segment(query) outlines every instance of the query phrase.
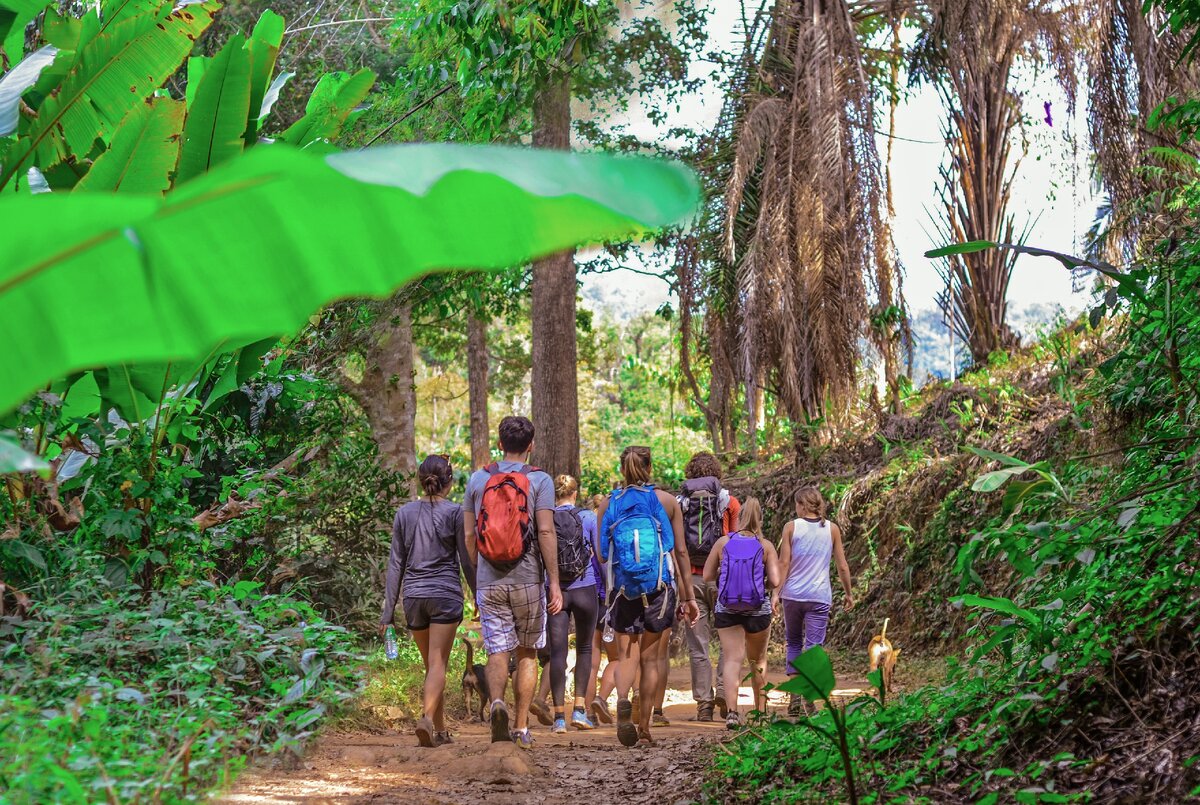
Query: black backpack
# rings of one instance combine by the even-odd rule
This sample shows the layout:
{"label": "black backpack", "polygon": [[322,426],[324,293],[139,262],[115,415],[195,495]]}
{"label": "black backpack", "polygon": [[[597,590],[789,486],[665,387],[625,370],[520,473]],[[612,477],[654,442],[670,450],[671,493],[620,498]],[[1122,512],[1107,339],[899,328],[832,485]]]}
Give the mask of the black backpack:
{"label": "black backpack", "polygon": [[591,549],[585,536],[580,512],[584,511],[576,506],[569,509],[555,509],[553,513],[557,542],[558,565],[560,585],[566,586],[576,581],[585,574],[591,560]]}
{"label": "black backpack", "polygon": [[724,534],[723,517],[728,506],[728,498],[721,488],[719,480],[713,476],[686,480],[678,499],[684,518],[684,534],[689,557],[694,566],[703,566],[716,541]]}

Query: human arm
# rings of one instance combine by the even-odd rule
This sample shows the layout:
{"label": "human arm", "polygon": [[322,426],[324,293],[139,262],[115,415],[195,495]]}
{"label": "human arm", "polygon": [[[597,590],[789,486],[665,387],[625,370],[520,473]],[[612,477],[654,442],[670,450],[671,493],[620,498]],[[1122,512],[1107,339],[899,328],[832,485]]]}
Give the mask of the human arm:
{"label": "human arm", "polygon": [[852,585],[850,572],[843,548],[841,531],[837,524],[830,522],[833,553],[839,576],[845,595],[844,609],[851,612],[855,604],[852,593]]}
{"label": "human arm", "polygon": [[767,580],[768,584],[772,590],[777,590],[781,587],[783,579],[783,574],[780,565],[778,556],[774,547],[769,540],[760,537],[760,542],[762,546],[764,554],[764,562]]}
{"label": "human arm", "polygon": [[724,547],[728,541],[728,536],[721,536],[714,544],[706,560],[703,570],[703,579],[710,584],[718,581],[720,561]]}
{"label": "human arm", "polygon": [[465,579],[473,600],[476,590],[476,569],[467,549],[465,534],[465,519],[462,513],[466,509],[461,509],[459,513],[454,519],[454,524],[456,533],[457,551],[461,573]]}
{"label": "human arm", "polygon": [[385,580],[384,603],[379,625],[379,634],[383,635],[387,627],[393,623],[395,606],[399,597],[407,556],[407,551],[404,541],[400,515],[398,511],[393,524],[390,552]]}
{"label": "human arm", "polygon": [[605,498],[601,503],[596,513],[597,524],[595,545],[597,557],[602,564],[607,564],[608,559],[605,555],[602,549],[602,539],[608,532],[610,524],[606,522],[606,518],[609,506],[609,499]]}
{"label": "human arm", "polygon": [[778,611],[781,600],[781,593],[783,584],[786,580],[787,572],[791,562],[791,543],[795,525],[795,521],[790,521],[784,526],[781,536],[777,564],[779,569],[780,583],[774,587],[772,594],[772,605],[774,610]]}
{"label": "human arm", "polygon": [[673,553],[676,572],[676,581],[679,587],[681,608],[684,618],[690,626],[699,619],[699,610],[691,580],[690,563],[684,536],[683,514],[678,502],[673,496],[661,491],[656,492],[668,516],[674,537]]}
{"label": "human arm", "polygon": [[463,529],[465,550],[469,565],[473,571],[477,572],[478,562],[478,550],[475,527],[474,508],[469,499],[463,508]]}
{"label": "human arm", "polygon": [[559,580],[559,572],[557,558],[557,537],[554,525],[553,510],[552,509],[540,509],[535,512],[535,518],[538,542],[548,583],[547,612],[552,615],[562,610],[562,596]]}

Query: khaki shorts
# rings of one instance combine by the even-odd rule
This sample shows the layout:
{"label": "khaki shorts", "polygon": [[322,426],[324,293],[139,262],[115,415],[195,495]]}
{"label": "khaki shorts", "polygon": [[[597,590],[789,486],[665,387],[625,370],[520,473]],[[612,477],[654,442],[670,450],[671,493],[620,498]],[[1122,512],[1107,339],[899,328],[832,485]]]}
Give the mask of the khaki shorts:
{"label": "khaki shorts", "polygon": [[511,652],[519,646],[528,649],[542,649],[546,644],[546,596],[544,586],[540,583],[512,585],[500,584],[478,589],[477,602],[480,615],[484,648],[487,654]]}

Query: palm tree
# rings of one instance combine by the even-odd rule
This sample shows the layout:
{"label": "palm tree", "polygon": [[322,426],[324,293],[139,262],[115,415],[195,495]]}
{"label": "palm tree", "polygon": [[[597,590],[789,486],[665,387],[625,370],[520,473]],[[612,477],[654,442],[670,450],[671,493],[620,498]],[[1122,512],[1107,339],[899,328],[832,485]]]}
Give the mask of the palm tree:
{"label": "palm tree", "polygon": [[896,266],[883,212],[883,184],[876,146],[872,94],[850,5],[844,0],[776,0],[765,50],[758,67],[759,82],[752,89],[737,131],[736,153],[725,196],[726,257],[737,268],[737,304],[740,314],[738,372],[752,401],[761,368],[766,368],[782,405],[794,423],[824,417],[829,402],[840,409],[856,392],[860,337],[864,336],[871,290],[885,295],[885,307],[897,302]]}
{"label": "palm tree", "polygon": [[[1073,7],[1054,0],[991,0],[982,3],[959,0],[930,0],[924,4],[925,29],[913,55],[916,74],[934,82],[946,108],[946,139],[950,149],[949,164],[941,170],[944,218],[934,222],[948,242],[980,240],[1012,242],[1022,239],[1009,208],[1012,179],[1019,162],[1012,153],[1013,139],[1021,120],[1020,102],[1011,89],[1013,70],[1021,58],[1035,58],[1052,66],[1073,105],[1075,82],[1069,32],[1073,30]],[[986,361],[991,352],[1013,348],[1018,339],[1006,322],[1007,290],[1017,255],[1009,250],[989,250],[947,258],[943,271],[948,287],[941,301],[956,334],[967,343],[975,362]]]}

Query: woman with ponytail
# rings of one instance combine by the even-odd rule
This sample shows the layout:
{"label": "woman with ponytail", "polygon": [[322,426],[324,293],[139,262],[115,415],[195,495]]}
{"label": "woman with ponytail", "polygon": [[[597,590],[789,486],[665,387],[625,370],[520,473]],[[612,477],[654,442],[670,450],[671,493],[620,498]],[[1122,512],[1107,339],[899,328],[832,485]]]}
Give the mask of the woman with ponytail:
{"label": "woman with ponytail", "polygon": [[[841,532],[837,524],[826,519],[824,499],[816,486],[809,485],[798,489],[794,496],[796,519],[786,524],[782,532],[779,562],[786,575],[783,585],[774,592],[773,603],[777,612],[782,599],[785,626],[787,669],[789,675],[796,673],[791,664],[799,655],[813,646],[824,643],[832,602],[830,571],[831,558],[836,562],[839,578],[845,593],[844,607],[848,612],[854,605],[850,572],[843,549]],[[798,716],[805,705],[802,698],[793,695],[789,707],[789,715]]]}
{"label": "woman with ponytail", "polygon": [[417,473],[425,498],[404,504],[396,514],[386,579],[385,601],[379,627],[381,635],[393,621],[396,604],[403,585],[403,614],[425,664],[424,711],[416,726],[416,733],[420,747],[431,747],[451,742],[444,720],[444,693],[448,660],[458,627],[463,618],[463,597],[460,567],[465,566],[462,505],[450,502],[447,496],[453,484],[453,473],[447,455],[430,455],[421,464]]}

